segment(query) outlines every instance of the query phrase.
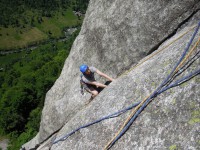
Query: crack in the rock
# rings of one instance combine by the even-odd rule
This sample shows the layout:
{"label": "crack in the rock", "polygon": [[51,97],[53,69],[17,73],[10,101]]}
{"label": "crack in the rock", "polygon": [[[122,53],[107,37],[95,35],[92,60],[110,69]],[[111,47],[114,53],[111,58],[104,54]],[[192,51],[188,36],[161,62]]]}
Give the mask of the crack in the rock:
{"label": "crack in the rock", "polygon": [[28,149],[31,150],[37,150],[37,148],[38,148],[43,144],[50,139],[51,139],[51,142],[46,143],[43,147],[42,145],[42,148],[47,146],[48,144],[49,150],[50,150],[50,149],[52,145],[52,141],[55,137],[56,139],[56,134],[62,129],[64,125],[62,126],[58,129],[55,131],[44,140],[38,144],[36,144],[34,148]]}
{"label": "crack in the rock", "polygon": [[171,33],[157,44],[152,48],[151,48],[147,54],[147,57],[149,55],[158,49],[160,45],[161,45],[166,41],[176,34],[178,29],[192,18],[200,9],[200,8],[198,9],[193,12],[184,20],[176,27],[178,28],[176,28],[171,32],[173,33]]}
{"label": "crack in the rock", "polygon": [[[173,30],[172,33],[171,33],[166,37],[162,40],[156,45],[152,48],[151,49],[151,50],[146,54],[149,55],[153,52],[157,50],[161,44],[162,44],[170,38],[175,35],[178,29],[192,18],[200,9],[199,7],[198,9],[193,12],[185,19],[178,25],[176,29]],[[38,144],[33,148],[29,149],[32,150],[37,150],[37,148],[38,148],[47,141],[51,138],[52,138],[51,140],[51,143],[48,143],[43,146],[42,147],[42,148],[48,145],[49,149],[50,150],[51,150],[52,144],[53,146],[52,141],[52,139],[54,139],[55,138],[57,133],[62,129],[65,124],[64,125],[59,128],[59,129],[54,132],[39,144]]]}

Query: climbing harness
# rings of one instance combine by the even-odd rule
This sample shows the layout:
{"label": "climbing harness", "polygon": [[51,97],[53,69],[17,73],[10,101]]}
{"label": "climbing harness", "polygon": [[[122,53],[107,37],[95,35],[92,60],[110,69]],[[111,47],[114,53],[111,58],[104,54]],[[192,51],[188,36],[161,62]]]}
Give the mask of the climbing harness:
{"label": "climbing harness", "polygon": [[[190,40],[181,57],[174,67],[171,72],[155,91],[148,96],[142,101],[134,104],[124,109],[101,118],[97,120],[82,126],[72,131],[64,136],[52,141],[52,144],[56,144],[60,141],[64,141],[65,140],[70,136],[81,129],[88,127],[92,125],[100,122],[106,119],[108,119],[116,117],[128,111],[128,110],[132,110],[131,114],[129,116],[124,123],[120,129],[104,148],[104,150],[106,150],[110,149],[121,136],[126,132],[133,122],[137,117],[143,110],[152,100],[154,98],[165,91],[171,88],[179,85],[183,83],[184,82],[189,80],[195,76],[200,74],[200,69],[197,70],[176,81],[173,83],[171,83],[174,78],[181,73],[184,69],[184,64],[189,57],[195,50],[200,41],[200,37],[198,40],[191,50],[189,52],[189,47],[190,47],[195,37],[198,32],[200,26],[200,22],[199,22],[197,27]],[[145,60],[128,71],[129,72],[137,67],[155,55],[162,51],[168,47],[173,43],[182,37],[190,31],[197,26],[194,26],[189,30],[173,41],[162,49],[157,52],[146,59]],[[189,62],[192,60],[189,60],[188,63],[190,66]],[[124,75],[123,73],[121,76]],[[196,53],[199,54],[199,53],[200,52]],[[198,58],[200,57],[199,55]]]}
{"label": "climbing harness", "polygon": [[83,80],[82,79],[83,75],[81,73],[80,78],[81,76],[80,83],[80,91],[83,96],[84,94],[84,93],[85,87],[84,89],[85,85],[85,84]]}

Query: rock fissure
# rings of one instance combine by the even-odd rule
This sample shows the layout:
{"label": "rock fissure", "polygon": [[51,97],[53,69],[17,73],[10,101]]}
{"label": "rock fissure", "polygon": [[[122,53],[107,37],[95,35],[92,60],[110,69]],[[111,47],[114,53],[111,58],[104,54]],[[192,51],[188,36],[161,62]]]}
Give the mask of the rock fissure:
{"label": "rock fissure", "polygon": [[[167,36],[152,48],[150,50],[147,54],[147,57],[149,55],[158,49],[158,47],[160,47],[163,43],[169,39],[174,36],[181,27],[182,26],[186,23],[196,14],[197,14],[198,11],[200,11],[200,9],[197,9],[197,10],[191,13],[191,15],[190,15],[177,26],[177,28],[176,28]],[[183,12],[178,18],[182,16],[182,14],[184,14]]]}
{"label": "rock fissure", "polygon": [[[183,66],[184,70],[180,69],[183,70],[179,73],[177,74],[179,75],[175,75],[175,78],[174,76],[171,82],[171,79],[169,83],[166,84],[168,85],[178,76],[182,73],[193,64],[193,62],[197,60],[199,58],[198,56],[195,60],[194,58],[194,57],[190,60],[189,60],[188,64],[186,63],[187,66],[185,66],[187,67]],[[175,86],[178,86],[186,82],[195,77],[194,75],[193,77],[189,79],[184,81],[177,85]],[[194,55],[198,55],[199,52],[196,52],[198,53]],[[189,61],[191,61],[192,59],[192,62]],[[182,25],[183,25],[183,24],[182,23]],[[173,87],[174,87],[174,86],[173,85]],[[156,96],[157,98],[157,95]],[[151,101],[150,102],[151,104]],[[193,59],[194,59],[194,60],[193,60]]]}

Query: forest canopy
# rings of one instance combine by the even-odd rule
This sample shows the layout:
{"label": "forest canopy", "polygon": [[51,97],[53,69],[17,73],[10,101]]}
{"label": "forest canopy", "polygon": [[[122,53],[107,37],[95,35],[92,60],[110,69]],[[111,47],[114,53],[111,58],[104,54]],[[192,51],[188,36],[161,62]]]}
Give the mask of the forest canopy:
{"label": "forest canopy", "polygon": [[[7,55],[1,54],[0,57],[0,138],[3,136],[8,136],[10,140],[8,150],[16,150],[20,149],[21,145],[28,141],[36,135],[39,129],[40,118],[44,103],[46,93],[52,86],[60,74],[65,60],[69,53],[74,40],[80,31],[82,20],[73,14],[73,11],[79,12],[83,15],[85,13],[89,0],[12,0],[0,0],[0,40],[5,46],[6,40],[9,45],[14,41],[11,35],[12,34],[18,43],[16,45],[20,42],[25,42],[25,39],[29,37],[33,38],[33,33],[41,33],[46,36],[41,40],[37,34],[35,43],[30,43],[37,47],[33,50],[29,49],[28,41],[26,47],[20,53],[21,47],[17,48],[17,53],[12,53]],[[67,35],[64,41],[62,35],[57,33],[62,32],[70,27],[76,29],[72,35]],[[35,32],[29,32],[33,30]],[[26,38],[22,38],[25,36],[26,34]]]}
{"label": "forest canopy", "polygon": [[22,24],[27,24],[30,20],[34,20],[34,18],[36,15],[40,18],[41,17],[49,17],[53,16],[55,12],[59,10],[60,11],[65,10],[70,7],[75,11],[79,11],[83,13],[85,13],[89,0],[16,0],[1,0],[0,3],[0,14],[1,12],[0,19],[0,26],[7,27],[10,25],[15,26],[19,26]]}

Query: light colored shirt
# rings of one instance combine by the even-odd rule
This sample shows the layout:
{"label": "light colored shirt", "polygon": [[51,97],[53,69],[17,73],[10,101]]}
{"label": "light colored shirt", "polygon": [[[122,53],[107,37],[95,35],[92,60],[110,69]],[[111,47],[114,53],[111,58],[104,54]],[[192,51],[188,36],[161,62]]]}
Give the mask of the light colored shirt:
{"label": "light colored shirt", "polygon": [[91,72],[88,76],[88,74],[83,74],[82,81],[83,79],[83,82],[87,83],[91,82],[96,81],[94,74],[94,72],[95,74],[97,69],[94,67],[92,66],[90,67],[89,68]]}

